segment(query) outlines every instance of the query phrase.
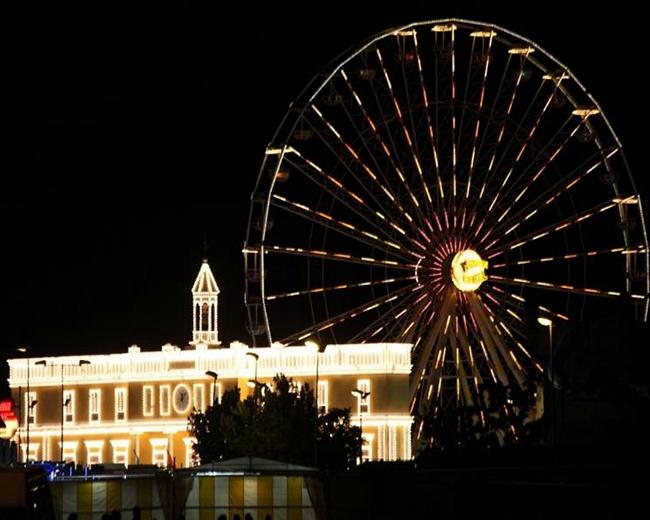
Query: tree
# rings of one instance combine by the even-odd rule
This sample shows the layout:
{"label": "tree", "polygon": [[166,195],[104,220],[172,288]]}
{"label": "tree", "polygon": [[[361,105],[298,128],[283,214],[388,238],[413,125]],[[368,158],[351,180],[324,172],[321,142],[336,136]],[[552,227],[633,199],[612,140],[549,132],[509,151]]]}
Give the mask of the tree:
{"label": "tree", "polygon": [[321,466],[333,471],[348,469],[354,466],[361,456],[362,448],[360,427],[350,426],[350,408],[344,409],[331,409],[326,413],[320,416],[318,422],[318,435],[317,440],[318,460]]}
{"label": "tree", "polygon": [[278,374],[274,379],[273,386],[258,385],[252,394],[241,400],[240,390],[236,387],[225,392],[220,403],[216,402],[204,412],[194,411],[189,418],[188,429],[196,439],[193,448],[200,461],[207,462],[248,455],[306,465],[314,465],[314,436],[315,432],[319,464],[332,470],[346,469],[354,465],[361,452],[360,428],[350,425],[350,409],[334,409],[316,418],[314,392],[307,383],[300,388],[290,379]]}
{"label": "tree", "polygon": [[216,401],[203,412],[194,410],[188,419],[188,429],[197,440],[193,445],[195,461],[217,461],[236,456],[237,446],[233,445],[233,439],[222,426],[227,423],[231,429],[235,427],[233,421],[242,416],[238,409],[240,405],[240,388],[232,388],[224,393],[220,402]]}
{"label": "tree", "polygon": [[533,381],[528,387],[521,388],[517,385],[504,386],[497,383],[485,383],[479,387],[480,399],[472,406],[451,406],[436,416],[426,419],[423,429],[423,435],[427,442],[419,452],[418,457],[419,462],[428,462],[442,452],[457,452],[462,449],[473,453],[477,450],[483,452],[501,448],[528,447],[543,442],[545,430],[545,421],[535,419],[537,382]]}

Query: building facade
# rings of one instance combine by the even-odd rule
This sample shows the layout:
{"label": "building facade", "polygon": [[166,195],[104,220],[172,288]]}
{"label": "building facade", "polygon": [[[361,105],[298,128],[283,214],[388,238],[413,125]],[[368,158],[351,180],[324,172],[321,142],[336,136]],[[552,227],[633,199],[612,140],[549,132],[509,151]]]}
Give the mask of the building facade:
{"label": "building facade", "polygon": [[[19,427],[16,435],[22,460],[64,460],[84,464],[113,463],[191,466],[193,440],[188,433],[188,417],[194,409],[203,411],[229,388],[238,386],[244,396],[250,391],[246,382],[254,378],[269,385],[276,374],[283,373],[301,385],[307,383],[314,388],[318,377],[318,403],[321,410],[336,407],[351,407],[353,425],[362,422],[365,460],[406,460],[411,458],[409,400],[410,344],[362,344],[328,345],[321,354],[314,345],[294,346],[275,345],[270,348],[252,348],[235,341],[226,349],[218,342],[217,301],[219,290],[208,264],[205,260],[193,286],[192,341],[183,349],[169,343],[157,351],[144,351],[134,344],[126,353],[13,359],[9,361],[12,396],[19,405]],[[370,393],[363,399],[355,389]]]}

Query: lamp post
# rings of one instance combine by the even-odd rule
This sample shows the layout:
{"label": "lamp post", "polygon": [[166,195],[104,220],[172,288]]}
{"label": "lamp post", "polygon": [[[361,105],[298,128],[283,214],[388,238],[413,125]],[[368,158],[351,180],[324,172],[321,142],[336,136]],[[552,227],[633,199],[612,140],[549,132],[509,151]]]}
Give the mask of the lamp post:
{"label": "lamp post", "polygon": [[[30,412],[32,408],[31,402],[32,402],[30,391],[30,360],[31,359],[27,358],[27,398],[26,400],[28,404],[27,408],[26,425],[27,447],[25,461],[28,465],[29,461],[30,430]],[[28,352],[30,347],[26,345],[17,347],[18,351],[24,354]],[[24,403],[20,402],[21,417],[21,421],[23,418]]]}
{"label": "lamp post", "polygon": [[212,371],[206,371],[205,374],[206,375],[213,378],[213,400],[212,404],[214,407],[214,404],[217,399],[217,381],[218,375],[216,372]]}
{"label": "lamp post", "polygon": [[[26,419],[27,423],[27,443],[26,458],[26,462],[29,463],[30,441],[30,424],[31,420],[32,412],[37,403],[37,400],[32,400],[30,393],[30,362],[28,358],[27,363],[27,415]],[[34,365],[43,366],[47,365],[45,360],[41,360],[34,363],[36,364]],[[26,352],[29,347],[24,347]]]}
{"label": "lamp post", "polygon": [[319,362],[320,354],[324,352],[327,347],[322,345],[313,340],[307,340],[305,345],[314,349],[316,356],[315,391],[315,405],[314,428],[314,466],[318,467],[317,439],[317,421],[319,414]]}
{"label": "lamp post", "polygon": [[[364,400],[370,395],[370,391],[364,391],[356,388],[351,391],[352,395],[358,396],[359,402],[359,409],[360,427],[360,431],[361,443],[363,446],[362,418],[362,414],[363,414],[361,405]],[[362,455],[361,453],[360,461],[363,462]]]}
{"label": "lamp post", "polygon": [[258,381],[257,376],[258,372],[257,371],[259,356],[256,352],[246,352],[246,355],[251,357],[255,359],[254,379],[248,380],[247,385],[249,388],[253,388],[254,398],[255,412],[257,412],[258,401],[259,395],[261,395],[262,385]]}
{"label": "lamp post", "polygon": [[257,353],[251,352],[246,352],[246,355],[254,358],[255,362],[254,381],[257,382],[257,366],[258,364],[259,356]]}
{"label": "lamp post", "polygon": [[556,432],[556,422],[555,405],[554,388],[553,353],[553,321],[546,317],[540,316],[538,319],[538,323],[543,326],[548,328],[549,334],[549,370],[550,390],[549,395],[551,403],[550,402],[551,424],[551,436],[552,458],[553,467],[557,466]]}
{"label": "lamp post", "polygon": [[[78,364],[59,364],[60,368],[61,384],[61,413],[60,436],[60,458],[61,462],[64,462],[63,454],[64,444],[64,430],[65,408],[70,400],[64,400],[64,370],[63,370],[65,366],[78,366],[89,365],[91,361],[85,360],[79,360]],[[47,363],[44,359],[42,362],[38,362],[37,364],[42,364],[44,367]]]}

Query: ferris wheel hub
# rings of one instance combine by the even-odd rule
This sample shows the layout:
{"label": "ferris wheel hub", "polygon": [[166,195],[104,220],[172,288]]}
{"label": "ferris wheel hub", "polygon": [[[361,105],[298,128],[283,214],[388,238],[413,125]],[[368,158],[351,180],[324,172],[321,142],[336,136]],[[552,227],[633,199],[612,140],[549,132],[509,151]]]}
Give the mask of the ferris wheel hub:
{"label": "ferris wheel hub", "polygon": [[455,254],[451,262],[451,279],[456,288],[464,292],[473,292],[477,290],[484,281],[488,278],[484,271],[488,268],[488,262],[482,259],[478,253],[471,249],[465,249]]}

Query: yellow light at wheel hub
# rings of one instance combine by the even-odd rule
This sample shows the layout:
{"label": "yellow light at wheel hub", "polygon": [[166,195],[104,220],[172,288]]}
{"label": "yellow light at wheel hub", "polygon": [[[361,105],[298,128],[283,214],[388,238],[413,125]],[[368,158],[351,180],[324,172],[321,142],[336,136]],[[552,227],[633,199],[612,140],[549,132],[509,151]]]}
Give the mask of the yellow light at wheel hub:
{"label": "yellow light at wheel hub", "polygon": [[453,258],[451,264],[451,278],[454,285],[460,290],[466,292],[472,292],[477,290],[484,281],[488,278],[484,271],[488,268],[488,262],[484,260],[473,250],[469,249],[458,252]]}

